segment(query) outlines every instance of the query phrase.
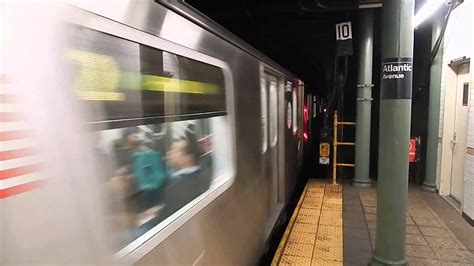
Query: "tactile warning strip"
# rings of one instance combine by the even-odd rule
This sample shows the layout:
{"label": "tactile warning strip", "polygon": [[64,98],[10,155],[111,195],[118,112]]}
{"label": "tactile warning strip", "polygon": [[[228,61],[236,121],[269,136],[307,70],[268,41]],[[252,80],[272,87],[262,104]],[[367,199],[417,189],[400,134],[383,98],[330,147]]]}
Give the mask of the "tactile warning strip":
{"label": "tactile warning strip", "polygon": [[342,216],[342,186],[330,184],[323,181],[309,180],[300,198],[273,259],[272,265],[343,265],[343,239]]}

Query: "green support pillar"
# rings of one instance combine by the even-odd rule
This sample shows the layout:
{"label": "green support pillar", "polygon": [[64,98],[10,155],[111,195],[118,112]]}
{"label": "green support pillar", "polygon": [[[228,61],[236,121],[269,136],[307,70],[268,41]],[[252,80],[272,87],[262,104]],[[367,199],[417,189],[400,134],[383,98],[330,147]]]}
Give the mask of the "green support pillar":
{"label": "green support pillar", "polygon": [[370,150],[371,116],[372,86],[373,38],[373,9],[363,9],[359,11],[359,27],[358,36],[360,41],[359,54],[358,85],[357,84],[358,93],[356,109],[357,116],[356,119],[355,162],[355,176],[353,182],[353,186],[363,187],[367,187],[371,185],[370,172]]}
{"label": "green support pillar", "polygon": [[407,259],[405,253],[405,238],[408,188],[408,155],[410,131],[412,83],[413,33],[412,21],[414,14],[414,0],[384,0],[382,10],[382,73],[380,99],[379,146],[377,197],[377,216],[375,249],[371,265],[407,265]]}
{"label": "green support pillar", "polygon": [[[427,146],[426,157],[426,172],[425,179],[422,186],[423,190],[431,192],[436,192],[437,157],[438,153],[438,138],[440,114],[440,102],[441,80],[443,49],[443,45],[442,43],[430,69],[429,103],[428,118]],[[433,19],[432,28],[432,50],[443,27],[444,18],[441,12],[438,12],[438,15]]]}

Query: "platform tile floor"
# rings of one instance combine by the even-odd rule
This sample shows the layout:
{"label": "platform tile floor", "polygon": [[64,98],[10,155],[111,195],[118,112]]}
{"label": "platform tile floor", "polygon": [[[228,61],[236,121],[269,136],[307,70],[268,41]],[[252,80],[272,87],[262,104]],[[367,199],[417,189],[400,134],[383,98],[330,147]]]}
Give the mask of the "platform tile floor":
{"label": "platform tile floor", "polygon": [[[340,185],[333,185],[329,183],[310,179],[304,190],[271,265],[368,265],[372,256],[375,245],[376,210],[376,188],[356,188],[347,183]],[[406,243],[406,253],[410,265],[474,265],[474,228],[467,223],[451,206],[438,195],[421,191],[420,187],[410,186],[409,191],[409,206],[407,216]]]}
{"label": "platform tile floor", "polygon": [[302,194],[282,239],[272,262],[272,265],[342,265],[343,261],[342,195],[342,186],[314,180],[309,180]]}
{"label": "platform tile floor", "polygon": [[[439,196],[432,193],[424,192],[418,187],[410,185],[408,198],[409,202],[407,217],[406,238],[406,254],[410,265],[474,265],[474,229]],[[349,184],[345,184],[343,195],[344,202],[343,206],[344,240],[344,265],[367,265],[371,258],[375,246],[376,222],[376,188],[355,188]],[[458,234],[455,234],[452,227],[454,220],[458,226]]]}

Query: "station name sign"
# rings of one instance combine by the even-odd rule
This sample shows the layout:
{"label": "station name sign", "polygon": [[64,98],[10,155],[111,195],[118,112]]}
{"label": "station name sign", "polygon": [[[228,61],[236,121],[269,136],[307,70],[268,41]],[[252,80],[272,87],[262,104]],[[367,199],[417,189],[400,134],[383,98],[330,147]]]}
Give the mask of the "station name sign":
{"label": "station name sign", "polygon": [[382,73],[381,96],[382,99],[411,99],[412,95],[412,87],[413,67],[412,58],[387,58],[382,60]]}

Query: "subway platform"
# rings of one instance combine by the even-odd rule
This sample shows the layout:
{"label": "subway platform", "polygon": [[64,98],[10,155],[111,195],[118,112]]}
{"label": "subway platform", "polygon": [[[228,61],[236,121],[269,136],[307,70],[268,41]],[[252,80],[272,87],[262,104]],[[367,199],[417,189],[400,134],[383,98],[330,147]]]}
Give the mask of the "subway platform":
{"label": "subway platform", "polygon": [[[356,188],[347,183],[333,185],[324,181],[310,179],[307,184],[300,198],[272,261],[272,265],[366,265],[370,262],[375,245],[376,211],[376,184],[371,188]],[[470,225],[442,198],[437,194],[425,192],[416,186],[410,186],[408,198],[409,202],[407,217],[406,242],[406,254],[410,265],[474,265],[474,228]]]}

